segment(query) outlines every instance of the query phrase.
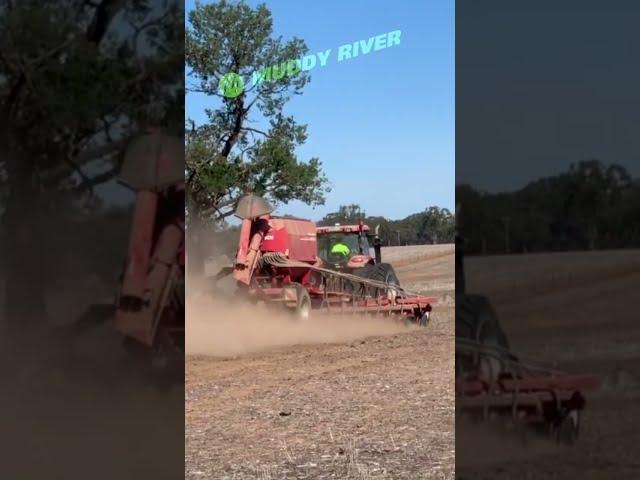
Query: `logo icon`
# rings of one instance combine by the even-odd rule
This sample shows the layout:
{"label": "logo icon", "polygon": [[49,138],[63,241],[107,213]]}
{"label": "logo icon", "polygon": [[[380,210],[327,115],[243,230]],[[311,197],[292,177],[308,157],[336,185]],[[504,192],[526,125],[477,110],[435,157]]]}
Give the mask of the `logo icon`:
{"label": "logo icon", "polygon": [[220,94],[228,98],[235,98],[242,94],[244,90],[244,82],[242,78],[239,74],[235,73],[227,73],[220,79],[218,90]]}

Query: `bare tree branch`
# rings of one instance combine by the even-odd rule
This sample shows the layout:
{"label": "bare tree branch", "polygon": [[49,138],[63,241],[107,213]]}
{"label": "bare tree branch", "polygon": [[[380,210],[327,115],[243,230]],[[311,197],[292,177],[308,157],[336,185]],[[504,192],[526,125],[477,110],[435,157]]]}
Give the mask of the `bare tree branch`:
{"label": "bare tree branch", "polygon": [[268,133],[258,129],[247,127],[242,127],[241,130],[244,131],[254,132],[260,134],[261,134],[266,137],[268,137]]}
{"label": "bare tree branch", "polygon": [[73,191],[76,192],[92,191],[95,186],[102,184],[114,178],[119,174],[121,170],[124,157],[120,155],[120,157],[116,163],[111,169],[107,171],[97,175],[91,178],[87,178],[85,175],[86,180],[74,188]]}
{"label": "bare tree branch", "polygon": [[86,185],[86,188],[82,188],[81,190],[87,190],[93,194],[93,186],[92,179],[87,176],[79,165],[78,165],[69,158],[67,157],[64,161],[73,169],[71,170],[75,171],[81,179],[81,185]]}
{"label": "bare tree branch", "polygon": [[133,137],[132,135],[118,141],[106,144],[89,151],[84,152],[75,157],[74,161],[78,164],[82,164],[105,157],[123,149]]}

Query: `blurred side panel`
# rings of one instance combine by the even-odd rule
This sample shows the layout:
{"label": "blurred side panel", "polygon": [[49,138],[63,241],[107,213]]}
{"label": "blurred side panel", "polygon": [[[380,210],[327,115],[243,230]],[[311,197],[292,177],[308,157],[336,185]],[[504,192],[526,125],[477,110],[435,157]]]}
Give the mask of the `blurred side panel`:
{"label": "blurred side panel", "polygon": [[456,318],[456,473],[462,478],[528,479],[640,478],[636,455],[640,434],[640,338],[636,294],[640,279],[640,92],[640,29],[640,4],[632,1],[602,2],[587,0],[510,2],[502,0],[480,2],[461,0],[456,5],[456,195],[458,228]]}
{"label": "blurred side panel", "polygon": [[0,432],[2,478],[127,479],[177,479],[184,475],[184,4],[176,0],[60,0],[56,2],[0,0],[0,376],[4,383],[0,403],[3,418]]}

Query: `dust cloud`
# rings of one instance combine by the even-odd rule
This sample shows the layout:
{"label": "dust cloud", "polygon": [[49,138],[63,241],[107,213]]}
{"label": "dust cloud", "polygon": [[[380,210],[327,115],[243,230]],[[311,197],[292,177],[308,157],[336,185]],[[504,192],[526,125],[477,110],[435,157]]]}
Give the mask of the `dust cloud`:
{"label": "dust cloud", "polygon": [[77,338],[78,349],[66,338],[58,337],[58,332],[34,331],[24,338],[14,336],[0,339],[0,375],[3,380],[3,394],[0,398],[0,409],[5,413],[0,430],[0,447],[2,451],[2,478],[23,479],[29,478],[110,480],[116,478],[123,480],[146,478],[173,480],[183,473],[184,431],[184,386],[178,385],[167,391],[156,388],[140,365],[122,353],[119,338],[105,326],[105,332],[95,332],[91,338]]}
{"label": "dust cloud", "polygon": [[260,304],[254,305],[204,296],[197,296],[187,300],[186,323],[186,354],[191,355],[203,355],[219,357],[229,357],[292,345],[338,343],[352,341],[372,336],[391,335],[409,331],[417,327],[405,324],[401,321],[389,318],[369,316],[313,314],[309,320],[303,321],[295,320],[284,308],[268,307]]}

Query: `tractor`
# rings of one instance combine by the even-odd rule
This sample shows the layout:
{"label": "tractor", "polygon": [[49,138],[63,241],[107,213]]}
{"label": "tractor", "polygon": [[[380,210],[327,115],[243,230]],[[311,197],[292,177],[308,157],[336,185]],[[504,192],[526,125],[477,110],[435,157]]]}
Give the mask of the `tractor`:
{"label": "tractor", "polygon": [[[348,225],[320,226],[316,228],[318,251],[318,256],[321,266],[335,271],[353,274],[359,277],[380,281],[392,285],[399,286],[399,281],[391,264],[382,262],[381,253],[381,240],[379,236],[379,224],[375,230],[375,234],[371,235],[369,226],[361,222],[356,225]],[[374,255],[372,258],[370,245],[373,245]]]}

